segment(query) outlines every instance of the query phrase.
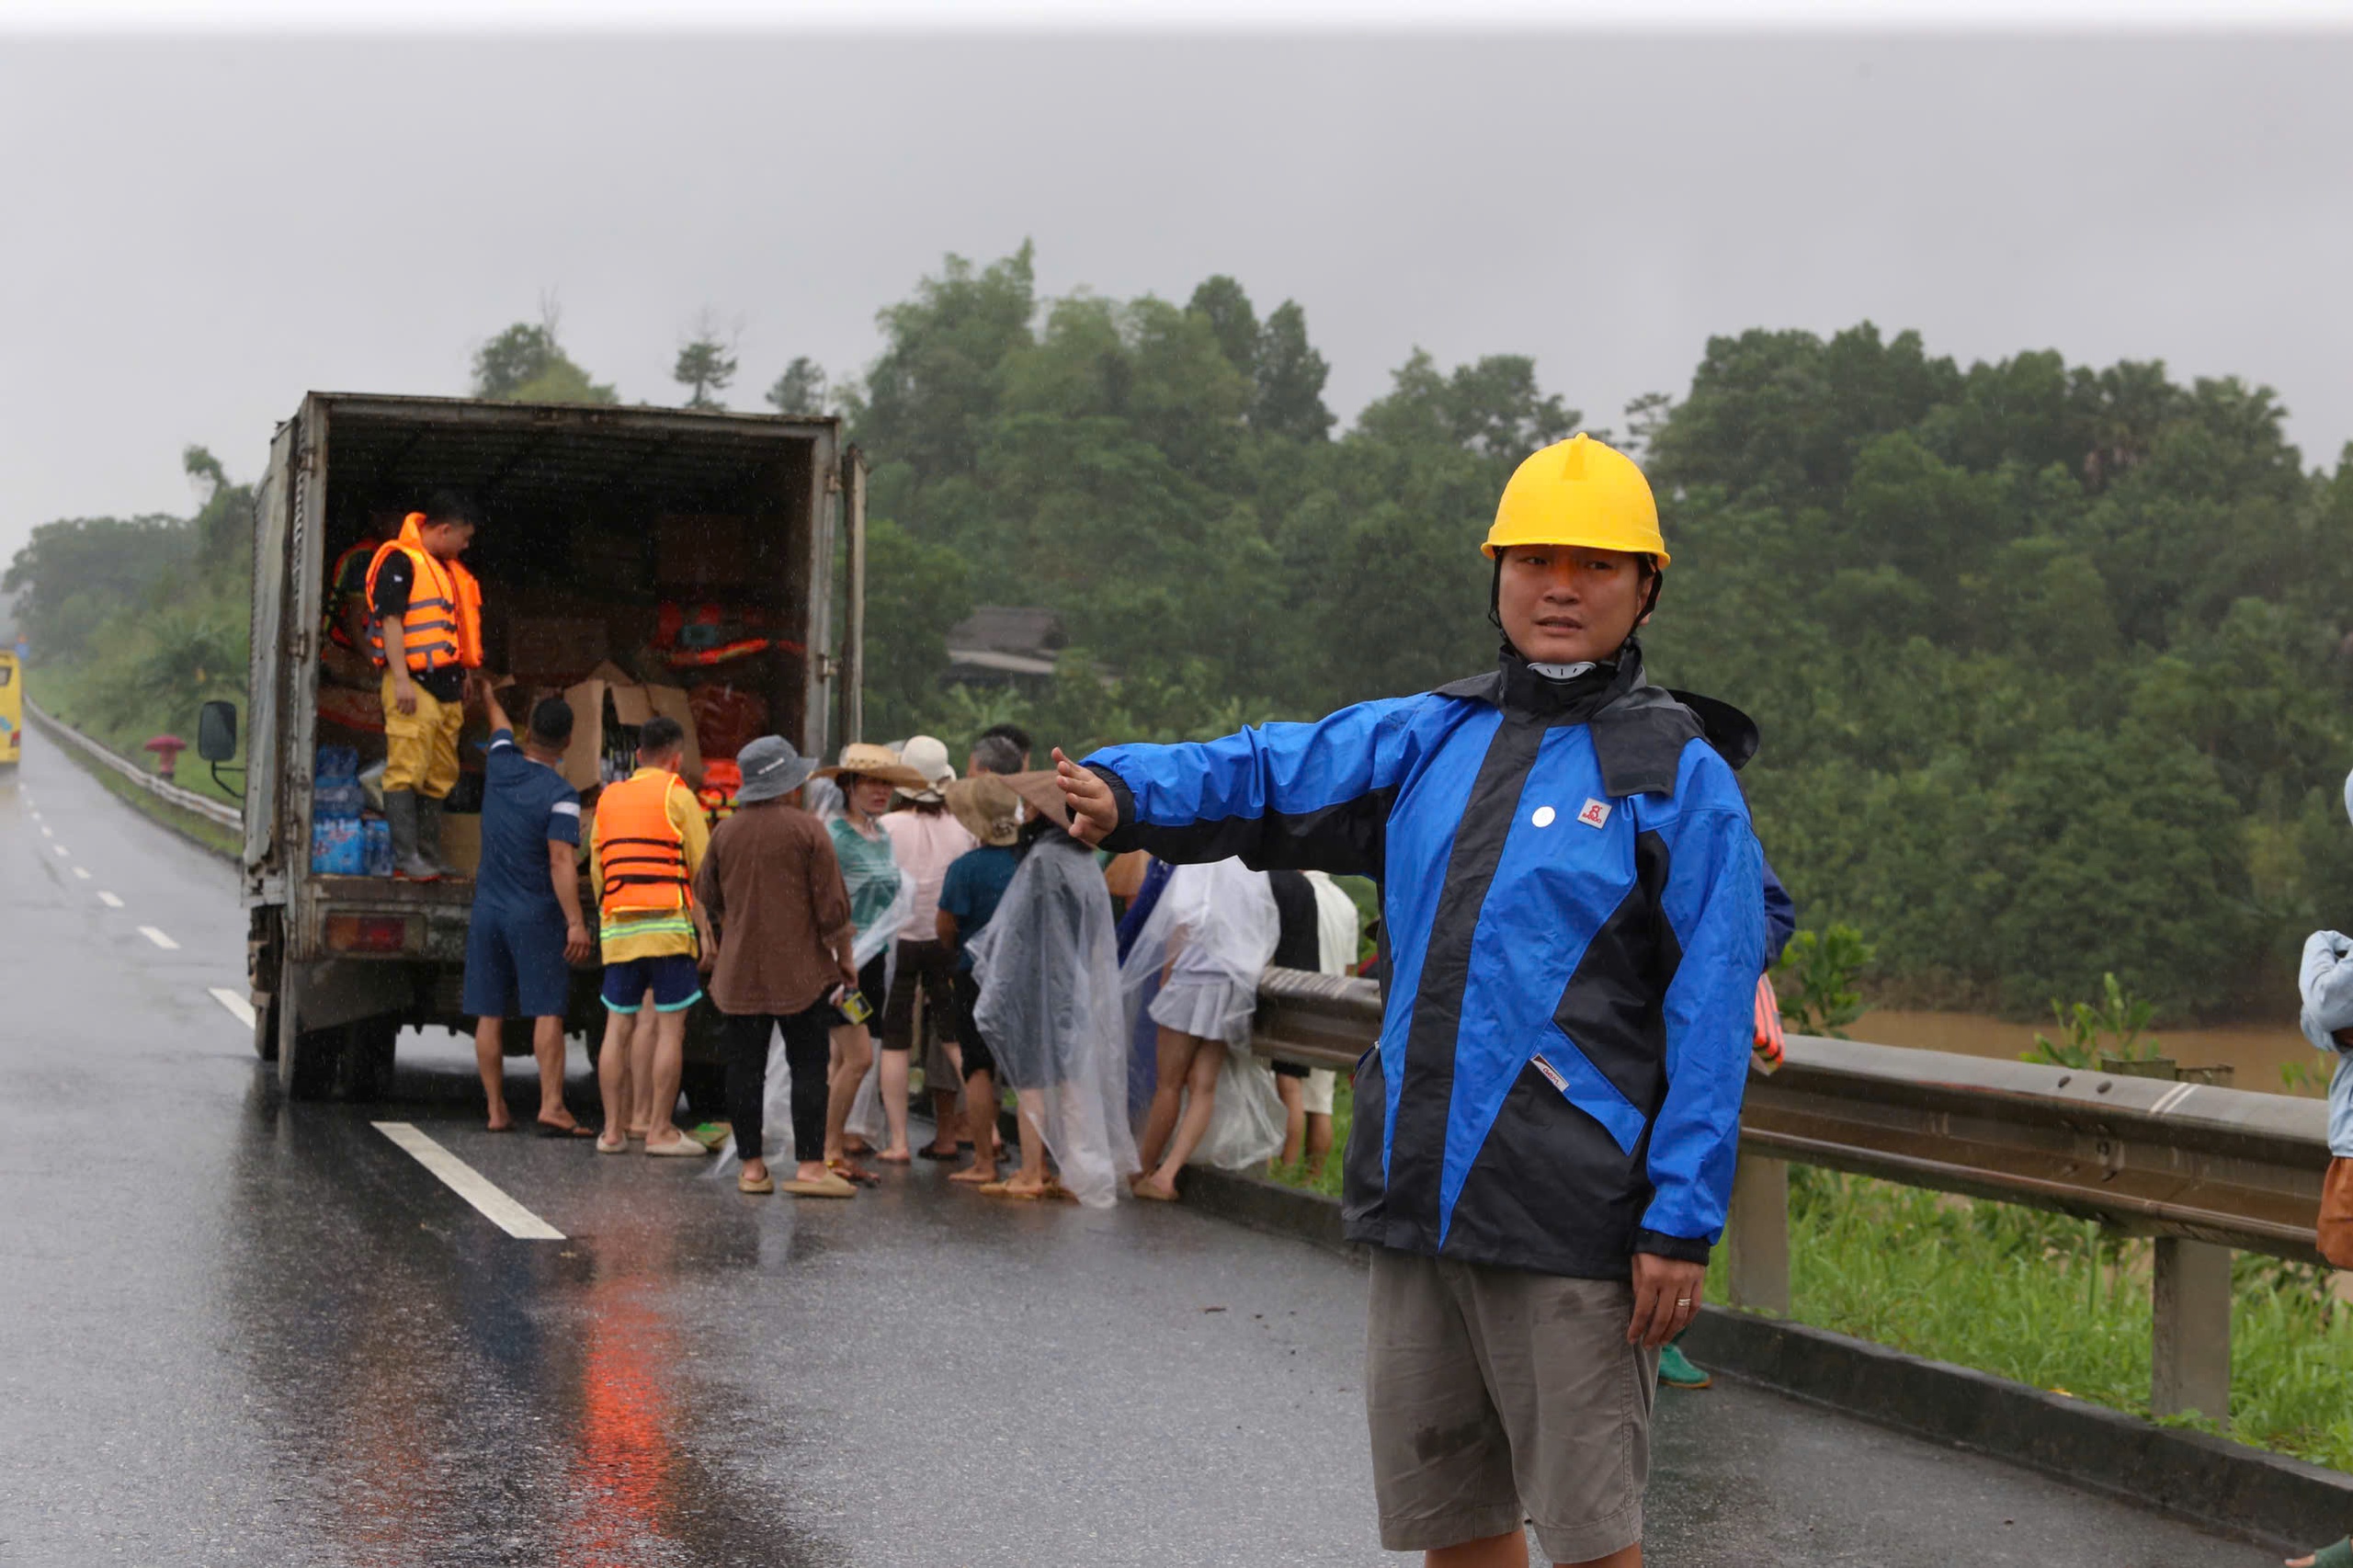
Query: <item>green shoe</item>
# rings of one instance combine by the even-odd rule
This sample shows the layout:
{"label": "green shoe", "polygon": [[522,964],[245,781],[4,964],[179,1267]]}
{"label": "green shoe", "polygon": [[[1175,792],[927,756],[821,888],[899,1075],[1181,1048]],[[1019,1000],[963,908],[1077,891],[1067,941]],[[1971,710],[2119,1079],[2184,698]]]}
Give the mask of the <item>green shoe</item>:
{"label": "green shoe", "polygon": [[1658,1381],[1671,1387],[1690,1390],[1700,1390],[1710,1387],[1712,1381],[1710,1374],[1691,1362],[1676,1345],[1670,1344],[1661,1350],[1658,1368]]}

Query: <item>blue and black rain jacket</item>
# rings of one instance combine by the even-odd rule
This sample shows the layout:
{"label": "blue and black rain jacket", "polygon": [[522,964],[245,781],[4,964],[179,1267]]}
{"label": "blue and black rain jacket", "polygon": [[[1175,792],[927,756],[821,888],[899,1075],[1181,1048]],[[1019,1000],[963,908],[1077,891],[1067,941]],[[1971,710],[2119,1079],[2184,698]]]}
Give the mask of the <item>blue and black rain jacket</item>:
{"label": "blue and black rain jacket", "polygon": [[1313,723],[1276,723],[1199,744],[1113,746],[1086,759],[1118,798],[1121,823],[1105,844],[1188,863],[1240,856],[1247,864],[1373,875],[1382,886],[1386,993],[1381,1037],[1356,1071],[1356,1119],[1344,1160],[1344,1220],[1350,1239],[1416,1253],[1583,1278],[1626,1278],[1636,1250],[1701,1262],[1722,1230],[1766,944],[1760,850],[1732,766],[1709,744],[1694,711],[1646,680],[1631,643],[1618,661],[1565,682],[1541,676],[1506,650],[1498,670],[1414,697],[1359,703]]}

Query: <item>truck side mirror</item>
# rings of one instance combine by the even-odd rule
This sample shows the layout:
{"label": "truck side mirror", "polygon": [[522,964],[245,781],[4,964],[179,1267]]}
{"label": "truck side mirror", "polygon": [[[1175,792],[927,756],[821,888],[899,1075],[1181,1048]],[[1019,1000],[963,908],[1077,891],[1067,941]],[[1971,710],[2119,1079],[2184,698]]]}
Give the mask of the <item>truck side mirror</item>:
{"label": "truck side mirror", "polygon": [[197,746],[200,758],[210,763],[226,762],[234,756],[237,744],[237,710],[232,702],[218,699],[206,701],[199,710]]}

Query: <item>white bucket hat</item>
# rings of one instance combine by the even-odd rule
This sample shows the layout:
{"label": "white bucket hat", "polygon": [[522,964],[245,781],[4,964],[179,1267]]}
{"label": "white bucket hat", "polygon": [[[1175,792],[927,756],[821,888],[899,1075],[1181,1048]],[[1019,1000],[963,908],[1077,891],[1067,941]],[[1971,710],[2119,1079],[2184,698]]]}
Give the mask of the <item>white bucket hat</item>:
{"label": "white bucket hat", "polygon": [[926,804],[942,801],[941,787],[956,779],[957,774],[949,761],[948,749],[944,742],[933,736],[918,734],[910,738],[901,751],[900,759],[903,765],[915,771],[926,780],[929,788],[910,792],[913,799]]}

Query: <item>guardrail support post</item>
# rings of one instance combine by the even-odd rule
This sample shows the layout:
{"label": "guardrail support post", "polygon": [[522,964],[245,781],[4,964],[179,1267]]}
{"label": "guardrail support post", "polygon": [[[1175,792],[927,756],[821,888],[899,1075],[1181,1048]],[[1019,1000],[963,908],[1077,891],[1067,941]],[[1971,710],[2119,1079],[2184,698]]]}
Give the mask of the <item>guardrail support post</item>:
{"label": "guardrail support post", "polygon": [[1790,1310],[1790,1257],[1787,1162],[1744,1152],[1739,1153],[1728,1221],[1730,1305],[1786,1316]]}
{"label": "guardrail support post", "polygon": [[2194,1413],[2228,1424],[2230,1411],[2232,1274],[2232,1249],[2184,1238],[2160,1236],[2154,1242],[2152,1409],[2158,1416]]}

